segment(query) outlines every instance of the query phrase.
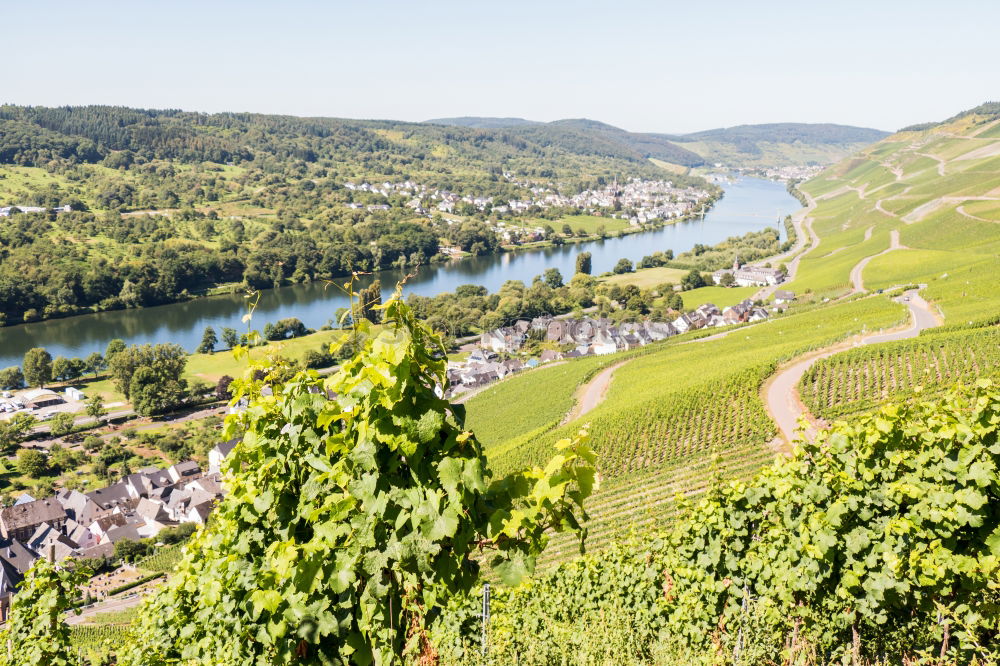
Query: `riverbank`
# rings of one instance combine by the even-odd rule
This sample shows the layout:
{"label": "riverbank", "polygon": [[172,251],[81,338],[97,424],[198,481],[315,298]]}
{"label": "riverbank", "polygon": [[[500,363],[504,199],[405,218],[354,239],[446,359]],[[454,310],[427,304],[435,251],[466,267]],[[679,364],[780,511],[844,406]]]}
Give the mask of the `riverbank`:
{"label": "riverbank", "polygon": [[[637,263],[643,256],[670,249],[679,254],[700,245],[712,246],[728,238],[775,225],[776,215],[798,209],[798,204],[779,183],[745,178],[729,188],[704,218],[681,220],[651,229],[644,228],[601,240],[590,239],[560,246],[528,248],[405,269],[392,269],[357,278],[355,288],[366,288],[375,278],[380,280],[386,296],[405,277],[407,293],[426,296],[455,291],[461,285],[476,284],[496,293],[507,280],[516,279],[528,283],[549,268],[557,268],[565,277],[573,274],[577,255],[583,251],[591,252],[594,275],[611,270],[622,257]],[[20,364],[25,350],[38,346],[45,347],[54,356],[83,357],[94,351],[102,352],[109,339],[121,338],[129,344],[176,342],[188,350],[195,350],[207,325],[219,332],[225,327],[247,331],[241,320],[248,310],[248,300],[242,292],[206,296],[172,304],[136,309],[107,311],[0,328],[0,367]],[[294,316],[310,328],[319,329],[335,316],[337,309],[348,306],[348,299],[339,287],[347,278],[341,277],[328,282],[313,282],[260,291],[255,313],[255,326]]]}

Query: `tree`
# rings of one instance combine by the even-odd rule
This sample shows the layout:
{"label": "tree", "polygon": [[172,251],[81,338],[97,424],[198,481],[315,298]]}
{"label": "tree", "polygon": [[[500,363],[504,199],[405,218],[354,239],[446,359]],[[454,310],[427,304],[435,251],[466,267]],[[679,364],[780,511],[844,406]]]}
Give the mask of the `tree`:
{"label": "tree", "polygon": [[725,287],[730,287],[735,285],[736,281],[734,276],[732,272],[727,271],[722,274],[718,285]]}
{"label": "tree", "polygon": [[86,404],[85,410],[88,416],[99,422],[108,413],[104,406],[104,402],[102,397],[95,393],[91,397]]}
{"label": "tree", "polygon": [[547,286],[553,289],[557,289],[563,286],[563,278],[560,272],[557,268],[550,268],[545,270],[544,275],[544,281]]}
{"label": "tree", "polygon": [[105,358],[99,352],[93,352],[88,355],[84,361],[86,371],[91,372],[96,380],[101,371],[103,371],[106,367]]}
{"label": "tree", "polygon": [[[79,663],[71,642],[71,632],[63,616],[70,611],[77,613],[78,588],[90,577],[90,570],[70,560],[56,566],[45,557],[40,557],[28,572],[13,598],[8,621],[4,630],[0,634],[0,662],[6,666],[33,666],[44,664],[68,666]],[[12,653],[7,652],[11,646],[16,646]]]}
{"label": "tree", "polygon": [[124,351],[127,347],[125,342],[121,339],[112,339],[107,346],[104,355],[105,362],[110,364],[113,357],[120,352]]}
{"label": "tree", "polygon": [[62,356],[57,356],[52,363],[51,370],[51,378],[57,381],[67,381],[72,378],[73,367],[70,359]]}
{"label": "tree", "polygon": [[49,465],[48,458],[43,452],[33,449],[23,448],[17,451],[16,468],[18,473],[33,479],[40,478],[49,472]]}
{"label": "tree", "polygon": [[228,327],[222,327],[222,339],[223,343],[227,348],[232,349],[239,345],[239,334],[235,329]]}
{"label": "tree", "polygon": [[[530,574],[550,532],[579,530],[582,504],[595,484],[594,456],[581,438],[559,442],[559,455],[547,465],[494,480],[480,442],[464,428],[462,414],[434,392],[446,379],[446,362],[439,339],[420,324],[405,303],[395,298],[385,305],[383,329],[375,337],[369,324],[360,322],[357,331],[365,340],[362,351],[326,380],[310,372],[296,375],[269,398],[259,398],[254,384],[243,382],[235,391],[252,399],[248,410],[227,425],[226,438],[244,429],[253,443],[225,461],[229,492],[213,513],[212,523],[192,536],[174,575],[154,593],[137,622],[135,643],[118,655],[121,666],[164,663],[180,659],[203,663],[398,664],[429,648],[427,636],[446,604],[463,598],[480,583],[480,567],[488,564],[504,584],[513,585]],[[231,640],[236,634],[254,637],[245,641]]]}
{"label": "tree", "polygon": [[12,447],[21,442],[36,424],[36,419],[32,414],[18,413],[8,420],[0,420],[0,449],[8,450]]}
{"label": "tree", "polygon": [[576,273],[588,274],[588,275],[592,273],[592,254],[589,252],[583,252],[578,255],[576,259]]}
{"label": "tree", "polygon": [[137,414],[144,416],[149,416],[167,411],[182,402],[186,395],[186,381],[165,376],[150,366],[139,366],[131,377],[129,394],[133,407]]}
{"label": "tree", "polygon": [[0,371],[0,389],[9,390],[21,388],[24,384],[24,376],[19,366],[11,366]]}
{"label": "tree", "polygon": [[614,274],[621,274],[634,272],[634,267],[632,261],[626,258],[623,258],[618,261],[613,270]]}
{"label": "tree", "polygon": [[562,225],[562,232],[565,236],[569,237],[573,235],[573,231],[571,226],[567,223]]}
{"label": "tree", "polygon": [[113,355],[109,360],[108,372],[116,387],[129,400],[133,376],[137,369],[144,366],[152,369],[164,386],[171,381],[184,383],[181,378],[187,361],[187,354],[183,348],[173,342],[154,345],[131,346]]}
{"label": "tree", "polygon": [[706,286],[705,281],[700,271],[693,269],[681,278],[681,284],[684,290],[690,290]]}
{"label": "tree", "polygon": [[606,225],[601,224],[596,227],[596,235],[603,239],[607,237]]}
{"label": "tree", "polygon": [[114,558],[121,561],[129,563],[133,563],[149,554],[151,549],[149,544],[139,541],[128,539],[123,539],[114,544]]}
{"label": "tree", "polygon": [[223,375],[218,381],[215,390],[215,395],[218,400],[230,400],[232,396],[230,390],[230,386],[234,378],[228,375]]}
{"label": "tree", "polygon": [[68,412],[59,412],[53,416],[50,422],[50,431],[53,436],[60,437],[69,433],[73,427],[75,418],[73,414]]}
{"label": "tree", "polygon": [[357,319],[363,318],[372,323],[377,323],[380,319],[379,312],[376,308],[382,304],[382,296],[380,280],[376,279],[369,287],[360,290],[357,295],[358,301],[356,305],[357,313]]}
{"label": "tree", "polygon": [[50,467],[55,473],[75,470],[87,456],[81,452],[77,452],[71,449],[63,447],[54,443],[49,452],[49,457]]}
{"label": "tree", "polygon": [[52,379],[52,356],[43,348],[32,348],[26,352],[22,363],[23,371],[26,383],[30,386],[38,386],[42,387]]}
{"label": "tree", "polygon": [[675,292],[671,292],[667,297],[665,304],[672,310],[678,312],[682,312],[684,309],[684,303],[683,298],[680,293]]}
{"label": "tree", "polygon": [[200,344],[196,350],[197,353],[207,354],[213,354],[218,340],[214,328],[208,325],[204,330],[203,336]]}

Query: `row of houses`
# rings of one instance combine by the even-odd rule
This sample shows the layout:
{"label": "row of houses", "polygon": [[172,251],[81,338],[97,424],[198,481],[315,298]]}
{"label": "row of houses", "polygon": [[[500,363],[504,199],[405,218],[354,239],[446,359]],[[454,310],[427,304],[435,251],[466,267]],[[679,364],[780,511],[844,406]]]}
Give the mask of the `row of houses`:
{"label": "row of houses", "polygon": [[[697,187],[678,188],[670,181],[634,179],[622,184],[615,182],[601,188],[585,190],[571,196],[562,194],[551,188],[516,180],[512,175],[504,173],[505,178],[525,188],[528,196],[517,199],[502,200],[489,196],[463,195],[443,189],[432,189],[408,180],[400,183],[385,182],[380,184],[345,182],[342,187],[353,192],[365,192],[385,196],[402,195],[412,197],[405,205],[419,214],[429,215],[431,211],[426,206],[433,205],[439,212],[454,213],[461,204],[469,204],[479,211],[484,211],[489,207],[498,213],[525,213],[532,209],[542,209],[554,207],[575,207],[590,213],[600,214],[614,210],[627,210],[627,213],[608,213],[615,217],[621,217],[637,224],[684,216],[707,199],[710,193]],[[351,209],[387,210],[389,205],[351,202],[346,205]],[[514,228],[497,233],[516,234]]]}
{"label": "row of houses", "polygon": [[0,207],[0,217],[7,217],[17,212],[24,213],[46,213],[50,211],[58,213],[70,212],[72,209],[70,205],[59,206],[50,209],[46,207],[17,205],[11,206]]}
{"label": "row of houses", "polygon": [[[480,337],[477,350],[463,363],[450,363],[448,370],[449,390],[450,394],[482,386],[539,363],[591,355],[606,355],[634,349],[689,331],[709,327],[721,327],[767,319],[770,313],[764,308],[755,306],[748,298],[740,303],[721,309],[711,303],[706,303],[693,311],[682,314],[672,321],[661,322],[653,321],[629,322],[614,324],[605,318],[568,319],[543,316],[528,320],[519,320],[512,325],[483,333]],[[570,347],[568,351],[549,349],[542,352],[537,360],[501,359],[500,354],[509,355],[517,354],[530,338],[557,344],[563,348]]]}
{"label": "row of houses", "polygon": [[185,523],[205,524],[211,511],[224,493],[220,473],[221,463],[239,440],[234,440],[215,446],[209,454],[209,469],[206,474],[195,461],[185,461],[167,468],[147,467],[126,476],[116,483],[94,491],[62,490],[52,497],[37,500],[24,494],[11,506],[0,509],[0,621],[5,619],[11,596],[26,573],[38,558],[53,555],[58,561],[67,557],[90,558],[111,556],[118,541],[156,538],[163,529]]}

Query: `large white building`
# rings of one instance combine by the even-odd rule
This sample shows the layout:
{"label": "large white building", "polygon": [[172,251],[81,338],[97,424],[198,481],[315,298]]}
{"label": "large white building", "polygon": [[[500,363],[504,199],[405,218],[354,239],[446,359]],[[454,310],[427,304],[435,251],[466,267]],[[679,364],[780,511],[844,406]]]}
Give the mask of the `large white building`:
{"label": "large white building", "polygon": [[736,285],[741,286],[766,286],[778,284],[783,281],[785,276],[783,272],[777,269],[758,266],[740,266],[738,256],[731,269],[721,269],[713,272],[712,276],[714,284],[720,284],[725,274],[732,274]]}

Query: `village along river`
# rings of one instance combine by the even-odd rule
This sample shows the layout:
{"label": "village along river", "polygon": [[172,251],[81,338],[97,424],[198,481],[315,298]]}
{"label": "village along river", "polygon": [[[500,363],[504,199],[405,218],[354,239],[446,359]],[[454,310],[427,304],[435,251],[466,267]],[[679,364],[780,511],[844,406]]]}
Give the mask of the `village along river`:
{"label": "village along river", "polygon": [[[472,258],[419,267],[416,276],[408,281],[405,292],[429,296],[452,291],[462,284],[477,284],[496,292],[507,279],[529,283],[547,268],[558,268],[567,280],[573,275],[577,254],[591,251],[593,275],[611,270],[621,257],[637,261],[657,251],[673,250],[677,254],[689,250],[697,244],[713,245],[729,237],[776,226],[784,239],[784,225],[778,222],[801,206],[797,200],[788,194],[783,183],[747,178],[725,186],[725,195],[703,219],[687,221],[621,237],[543,249]],[[181,303],[146,308],[97,313],[0,328],[0,368],[21,364],[24,352],[33,347],[44,347],[54,356],[83,357],[94,351],[103,352],[108,341],[118,337],[130,344],[175,342],[191,352],[199,345],[205,326],[213,326],[218,334],[224,326],[246,332],[241,317],[247,312],[248,300],[241,294],[205,297]],[[319,328],[333,318],[336,310],[347,305],[347,296],[334,285],[312,283],[262,291],[250,325],[260,331],[266,323],[289,317],[298,317],[309,328]],[[377,275],[387,295],[404,273],[384,270]],[[347,278],[336,278],[335,284],[343,284]],[[368,280],[355,287],[368,285]]]}

